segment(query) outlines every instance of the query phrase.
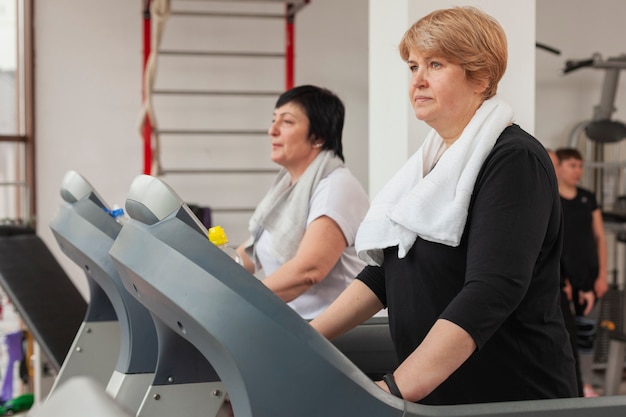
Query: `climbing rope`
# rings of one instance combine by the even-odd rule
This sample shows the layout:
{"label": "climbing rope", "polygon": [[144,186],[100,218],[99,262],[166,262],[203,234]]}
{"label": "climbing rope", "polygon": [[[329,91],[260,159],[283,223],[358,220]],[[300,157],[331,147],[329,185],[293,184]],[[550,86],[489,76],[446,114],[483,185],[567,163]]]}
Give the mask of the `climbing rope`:
{"label": "climbing rope", "polygon": [[[151,43],[150,54],[145,65],[143,83],[144,94],[140,117],[139,128],[140,134],[144,140],[149,139],[151,152],[150,161],[150,175],[158,175],[161,173],[160,154],[160,143],[153,103],[153,93],[156,76],[159,48],[165,25],[171,13],[171,7],[170,0],[147,0],[150,4],[149,10],[152,27],[151,34]],[[151,133],[150,138],[145,138],[143,135],[146,122],[151,126]]]}

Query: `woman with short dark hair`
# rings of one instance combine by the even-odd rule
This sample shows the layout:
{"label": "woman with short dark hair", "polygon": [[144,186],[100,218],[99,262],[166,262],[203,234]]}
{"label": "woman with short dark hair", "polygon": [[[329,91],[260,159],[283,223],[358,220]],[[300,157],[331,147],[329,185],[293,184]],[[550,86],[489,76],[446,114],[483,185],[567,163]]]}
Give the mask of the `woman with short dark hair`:
{"label": "woman with short dark hair", "polygon": [[253,273],[259,269],[265,274],[264,283],[304,318],[312,319],[327,307],[349,284],[366,264],[356,256],[354,244],[357,229],[369,206],[368,196],[358,181],[345,166],[342,148],[342,134],[345,110],[342,101],[330,90],[310,85],[304,85],[288,90],[278,98],[268,133],[271,141],[271,160],[282,167],[269,191],[256,209],[249,223],[251,238],[238,248],[246,269]]}

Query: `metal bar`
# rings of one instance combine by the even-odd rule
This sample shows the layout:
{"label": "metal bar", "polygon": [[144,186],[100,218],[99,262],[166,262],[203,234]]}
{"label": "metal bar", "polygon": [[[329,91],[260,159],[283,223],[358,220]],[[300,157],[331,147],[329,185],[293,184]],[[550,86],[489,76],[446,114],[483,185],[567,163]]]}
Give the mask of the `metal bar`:
{"label": "metal bar", "polygon": [[[229,2],[234,2],[257,3],[284,3],[286,0],[183,0],[186,2],[194,2],[192,1],[209,3],[214,2],[220,3]],[[301,7],[309,3],[309,0],[299,0],[291,2],[301,5]]]}
{"label": "metal bar", "polygon": [[[292,13],[296,13],[310,3],[310,0],[293,0],[288,3],[292,5]],[[256,1],[252,0],[228,0],[228,2],[234,2],[257,3],[285,3],[285,0],[260,0]],[[188,2],[193,1],[209,3],[213,2],[224,3],[226,0],[185,0]],[[285,17],[282,15],[266,14],[262,14],[261,17],[273,17],[280,18]],[[180,11],[183,13],[194,13],[196,12],[190,11]],[[239,15],[235,12],[233,12],[234,17]],[[252,15],[251,13],[250,17],[259,17],[256,15]]]}
{"label": "metal bar", "polygon": [[269,169],[162,169],[162,174],[166,175],[169,174],[238,174],[246,175],[251,174],[276,174],[279,172],[277,169],[273,169],[267,168]]}
{"label": "metal bar", "polygon": [[28,140],[27,136],[23,135],[0,135],[0,142],[7,142],[24,143],[28,142]]}
{"label": "metal bar", "polygon": [[153,95],[193,95],[200,96],[198,95],[227,96],[256,96],[277,97],[281,93],[276,91],[229,91],[207,90],[186,90],[164,89],[153,89]]}
{"label": "metal bar", "polygon": [[267,135],[267,130],[195,130],[187,129],[189,130],[173,129],[161,129],[156,132],[161,135]]}
{"label": "metal bar", "polygon": [[294,87],[295,83],[295,17],[298,11],[308,4],[310,0],[305,0],[301,2],[290,2],[286,4],[285,15],[285,82],[286,90],[289,90]]}
{"label": "metal bar", "polygon": [[158,55],[173,56],[196,56],[209,57],[207,56],[224,57],[249,58],[282,58],[286,55],[281,52],[237,52],[215,51],[189,51],[191,50],[184,51],[164,50],[160,50]]}
{"label": "metal bar", "polygon": [[626,69],[626,60],[622,59],[621,60],[615,59],[611,60],[599,62],[595,62],[592,64],[592,68],[601,69],[609,69],[613,68],[618,69]]}
{"label": "metal bar", "polygon": [[617,91],[617,87],[619,82],[620,69],[616,68],[610,68],[605,71],[601,95],[599,104],[594,109],[593,120],[610,120],[613,113],[616,109],[614,104]]}
{"label": "metal bar", "polygon": [[295,61],[294,56],[294,44],[295,38],[294,31],[295,13],[293,10],[294,6],[290,3],[286,5],[285,20],[285,58],[286,56],[285,65],[285,86],[286,90],[292,89],[294,85],[294,66]]}
{"label": "metal bar", "polygon": [[218,213],[226,213],[230,212],[237,213],[243,213],[254,212],[255,208],[253,207],[246,207],[234,208],[225,207],[215,208],[211,207],[211,212]]}
{"label": "metal bar", "polygon": [[4,182],[0,182],[0,186],[11,186],[24,187],[28,186],[28,183],[25,181],[8,181]]}
{"label": "metal bar", "polygon": [[276,19],[285,17],[281,14],[274,14],[266,13],[268,14],[258,13],[247,13],[225,12],[212,12],[190,11],[172,11],[171,16],[194,17],[222,17],[231,18],[265,18]]}
{"label": "metal bar", "polygon": [[[145,0],[142,19],[143,27],[143,48],[142,83],[142,101],[146,101],[146,71],[147,65],[151,52],[151,21],[150,6],[151,0]],[[142,126],[143,152],[144,157],[143,166],[143,173],[147,175],[151,174],[152,170],[152,162],[153,158],[152,151],[152,125],[150,119],[147,114],[143,117]]]}
{"label": "metal bar", "polygon": [[621,168],[626,167],[626,161],[601,161],[597,162],[593,161],[585,161],[584,164],[585,167],[593,168]]}
{"label": "metal bar", "polygon": [[292,11],[295,15],[297,13],[308,4],[310,3],[310,0],[303,0],[299,1],[291,1],[290,3],[292,6]]}
{"label": "metal bar", "polygon": [[[19,209],[28,214],[28,219],[36,219],[37,197],[36,191],[37,187],[36,142],[35,111],[35,67],[34,53],[35,49],[34,12],[34,0],[28,0],[23,2],[24,8],[24,76],[24,130],[25,145],[24,172],[26,184],[27,207]],[[22,201],[21,195],[17,197]]]}

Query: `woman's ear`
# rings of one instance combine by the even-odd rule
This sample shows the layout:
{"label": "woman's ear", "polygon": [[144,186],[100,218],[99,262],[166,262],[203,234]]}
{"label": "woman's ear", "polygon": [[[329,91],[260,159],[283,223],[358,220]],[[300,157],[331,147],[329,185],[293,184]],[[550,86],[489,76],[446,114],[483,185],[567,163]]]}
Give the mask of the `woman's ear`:
{"label": "woman's ear", "polygon": [[476,82],[474,91],[478,94],[481,95],[486,91],[489,86],[489,81],[487,80],[480,80]]}

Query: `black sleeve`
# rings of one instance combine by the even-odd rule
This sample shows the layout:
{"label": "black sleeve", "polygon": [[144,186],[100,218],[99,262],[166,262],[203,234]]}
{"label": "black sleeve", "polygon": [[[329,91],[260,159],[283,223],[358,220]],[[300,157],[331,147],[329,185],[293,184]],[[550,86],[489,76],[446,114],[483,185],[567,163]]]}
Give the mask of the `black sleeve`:
{"label": "black sleeve", "polygon": [[386,309],[387,308],[386,295],[385,277],[384,268],[377,266],[367,266],[357,275],[356,279],[362,281],[365,285],[369,287],[372,292],[377,296]]}
{"label": "black sleeve", "polygon": [[486,161],[476,183],[466,231],[468,244],[465,284],[462,290],[448,306],[441,317],[456,323],[471,335],[480,349],[518,306],[526,294],[533,276],[535,265],[543,244],[553,208],[554,194],[553,185],[544,166],[530,150],[517,148],[509,149]]}

